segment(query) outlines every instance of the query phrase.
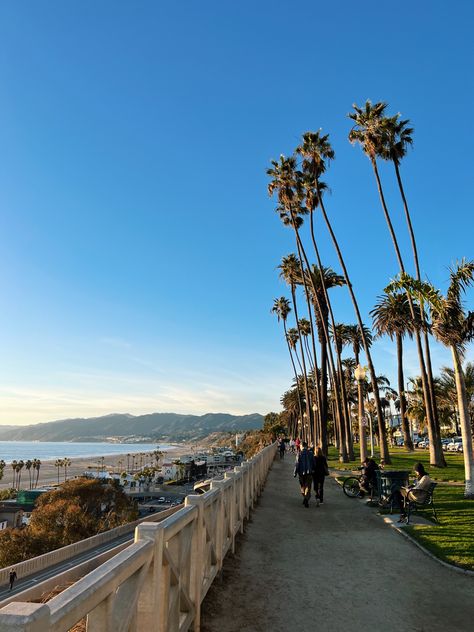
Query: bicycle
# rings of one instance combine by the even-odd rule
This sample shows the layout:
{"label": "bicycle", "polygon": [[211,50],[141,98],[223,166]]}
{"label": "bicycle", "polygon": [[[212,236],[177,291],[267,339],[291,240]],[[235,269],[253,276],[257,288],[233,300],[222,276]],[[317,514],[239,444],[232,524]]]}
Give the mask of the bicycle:
{"label": "bicycle", "polygon": [[362,498],[368,493],[370,494],[370,498],[372,501],[374,495],[378,495],[378,491],[372,482],[369,485],[369,493],[361,489],[360,484],[362,479],[362,475],[358,476],[352,476],[348,477],[344,480],[342,485],[343,491],[345,495],[351,498]]}

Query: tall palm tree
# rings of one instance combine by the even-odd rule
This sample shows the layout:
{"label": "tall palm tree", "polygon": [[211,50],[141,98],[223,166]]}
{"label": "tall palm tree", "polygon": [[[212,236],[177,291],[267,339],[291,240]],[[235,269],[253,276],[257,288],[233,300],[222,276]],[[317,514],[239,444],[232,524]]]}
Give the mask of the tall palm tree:
{"label": "tall palm tree", "polygon": [[69,458],[66,458],[62,459],[62,465],[64,468],[64,480],[66,483],[67,477],[67,468],[71,466],[72,463],[70,459]]}
{"label": "tall palm tree", "polygon": [[13,475],[12,488],[15,489],[16,489],[16,469],[18,464],[17,460],[13,460],[11,463],[11,466],[13,471]]}
{"label": "tall palm tree", "polygon": [[[282,321],[284,330],[285,339],[288,349],[295,379],[297,381],[298,374],[296,368],[293,356],[292,349],[288,335],[287,322],[288,315],[291,313],[291,308],[289,300],[283,296],[278,299],[274,299],[274,303],[271,312],[277,315],[278,322]],[[299,413],[302,419],[303,413],[301,406],[301,397],[298,395],[298,403],[300,407]]]}
{"label": "tall palm tree", "polygon": [[[460,431],[457,416],[457,402],[456,379],[454,370],[449,367],[441,367],[441,373],[439,381],[439,386],[441,398],[446,407],[450,407],[451,415],[454,419],[454,423],[456,435],[460,435]],[[474,435],[474,363],[468,361],[463,368],[468,403],[469,407],[469,414],[472,431]]]}
{"label": "tall palm tree", "polygon": [[30,459],[28,459],[25,464],[26,470],[28,471],[29,479],[29,488],[31,491],[32,487],[32,479],[31,470],[33,463]]}
{"label": "tall palm tree", "polygon": [[[400,119],[400,114],[390,117],[385,117],[383,121],[384,132],[382,142],[378,147],[378,154],[382,159],[392,161],[394,168],[399,189],[403,204],[407,226],[410,237],[417,281],[421,281],[419,259],[415,235],[400,172],[400,163],[413,143],[413,128],[409,126],[410,121]],[[439,426],[438,414],[431,358],[428,329],[425,325],[423,304],[421,302],[421,311],[422,325],[425,353],[427,376],[431,399],[433,406],[433,413],[435,424]]]}
{"label": "tall palm tree", "polygon": [[282,258],[281,264],[279,265],[280,275],[283,278],[290,288],[292,299],[293,310],[295,315],[296,325],[298,331],[302,368],[302,372],[304,385],[306,414],[310,419],[310,401],[311,403],[307,379],[308,372],[306,366],[306,362],[299,320],[296,296],[296,288],[298,283],[301,278],[301,263],[298,257],[294,253]]}
{"label": "tall palm tree", "polygon": [[60,469],[63,465],[63,461],[60,459],[56,459],[55,464],[56,469],[57,467],[57,480],[59,486],[59,481]]}
{"label": "tall palm tree", "polygon": [[17,477],[17,485],[18,489],[20,489],[21,481],[21,470],[23,469],[24,465],[24,461],[20,459],[20,462],[19,460],[16,467]]}
{"label": "tall palm tree", "polygon": [[318,132],[308,132],[303,135],[303,143],[295,150],[304,158],[302,168],[305,175],[306,195],[307,204],[316,209],[315,199],[321,212],[336,252],[344,277],[354,309],[357,321],[360,328],[371,380],[373,387],[375,403],[381,439],[381,456],[387,464],[391,463],[384,425],[382,421],[382,411],[380,403],[380,398],[377,388],[376,376],[368,343],[364,336],[363,324],[358,304],[342,253],[323,201],[323,194],[325,186],[321,179],[322,174],[326,171],[326,164],[335,158],[335,154],[330,144],[328,135],[322,135]]}
{"label": "tall palm tree", "polygon": [[35,487],[36,488],[38,484],[39,476],[41,465],[41,460],[39,459],[34,459],[33,462],[34,463],[33,468],[34,466],[36,470],[36,474]]}
{"label": "tall palm tree", "polygon": [[321,381],[320,386],[320,400],[321,416],[323,425],[322,432],[322,437],[323,451],[326,451],[327,441],[328,394],[328,362],[332,372],[331,381],[333,380],[335,371],[334,360],[332,356],[332,350],[326,338],[325,332],[329,332],[329,315],[328,290],[337,287],[343,286],[345,282],[344,278],[329,267],[319,267],[313,264],[305,273],[308,278],[312,301],[315,307],[315,315],[320,346]]}
{"label": "tall palm tree", "polygon": [[345,426],[345,434],[346,448],[351,462],[355,458],[353,446],[351,420],[346,385],[345,374],[343,368],[341,355],[343,348],[349,341],[348,332],[344,323],[336,323],[331,328],[331,333],[334,343],[338,359],[338,379],[341,392],[341,396],[343,411],[343,418]]}
{"label": "tall palm tree", "polygon": [[[405,449],[413,452],[413,444],[410,433],[404,384],[403,355],[403,339],[406,334],[412,339],[415,326],[412,320],[408,300],[406,293],[390,293],[379,297],[376,306],[370,313],[373,318],[374,328],[378,336],[386,335],[396,340],[398,372],[398,382],[401,422]],[[419,324],[420,320],[420,310],[418,305],[414,305]]]}
{"label": "tall palm tree", "polygon": [[429,283],[417,281],[408,275],[400,275],[399,279],[392,282],[387,290],[402,288],[411,293],[417,298],[425,300],[429,306],[431,317],[433,334],[441,343],[450,348],[453,360],[453,367],[455,376],[463,449],[465,472],[465,498],[474,499],[474,458],[471,427],[465,377],[462,366],[462,359],[465,353],[467,343],[474,339],[474,312],[465,312],[462,300],[465,290],[474,284],[474,261],[463,260],[450,269],[450,284],[444,296]]}
{"label": "tall palm tree", "polygon": [[[384,146],[386,135],[386,122],[385,111],[388,105],[382,101],[372,105],[371,100],[367,100],[364,108],[359,108],[355,103],[353,107],[355,112],[349,113],[348,117],[354,121],[354,125],[349,134],[349,140],[352,144],[359,143],[371,162],[384,215],[394,248],[401,273],[406,273],[398,242],[385,198],[377,165],[377,157],[384,153]],[[429,384],[419,330],[414,329],[414,335],[418,354],[426,408],[430,446],[430,464],[437,467],[445,467],[446,464],[442,450],[439,426],[436,422],[434,411],[435,403],[432,399]],[[408,301],[413,321],[416,321],[412,296],[408,294]]]}

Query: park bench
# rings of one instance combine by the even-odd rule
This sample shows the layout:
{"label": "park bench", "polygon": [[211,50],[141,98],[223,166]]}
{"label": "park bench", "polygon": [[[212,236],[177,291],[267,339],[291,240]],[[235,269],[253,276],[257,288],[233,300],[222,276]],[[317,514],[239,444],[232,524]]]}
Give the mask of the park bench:
{"label": "park bench", "polygon": [[409,500],[406,505],[407,513],[406,524],[409,524],[410,518],[411,513],[418,511],[420,509],[431,507],[435,521],[439,524],[439,521],[436,512],[433,495],[437,484],[433,482],[426,491],[426,497],[422,500]]}

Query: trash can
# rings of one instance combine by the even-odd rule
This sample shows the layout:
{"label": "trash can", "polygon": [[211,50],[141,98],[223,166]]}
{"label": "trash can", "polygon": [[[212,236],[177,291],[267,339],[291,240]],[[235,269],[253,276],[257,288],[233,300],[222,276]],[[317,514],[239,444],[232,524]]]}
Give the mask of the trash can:
{"label": "trash can", "polygon": [[410,471],[381,470],[380,473],[380,488],[381,498],[387,498],[395,491],[400,489],[400,488],[409,484],[409,479]]}

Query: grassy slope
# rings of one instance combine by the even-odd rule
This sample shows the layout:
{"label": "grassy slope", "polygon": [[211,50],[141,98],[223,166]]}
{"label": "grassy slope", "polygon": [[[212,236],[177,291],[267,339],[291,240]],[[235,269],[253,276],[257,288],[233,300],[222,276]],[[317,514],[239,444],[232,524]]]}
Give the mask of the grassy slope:
{"label": "grassy slope", "polygon": [[[474,571],[474,501],[469,501],[463,498],[464,489],[462,485],[454,485],[440,484],[436,489],[434,497],[436,510],[440,521],[440,525],[426,526],[410,526],[406,528],[410,535],[418,541],[426,548],[442,560]],[[440,482],[447,481],[464,482],[464,471],[462,454],[450,453],[444,453],[449,467],[441,469],[434,468],[429,466],[429,453],[424,450],[417,450],[413,453],[407,453],[402,449],[390,449],[392,457],[392,464],[389,469],[413,470],[414,463],[422,462],[433,479]],[[359,460],[346,464],[339,463],[336,451],[331,449],[329,455],[329,466],[338,469],[355,469],[359,464]],[[423,513],[428,519],[433,515],[430,509]]]}

